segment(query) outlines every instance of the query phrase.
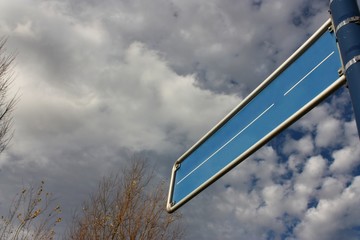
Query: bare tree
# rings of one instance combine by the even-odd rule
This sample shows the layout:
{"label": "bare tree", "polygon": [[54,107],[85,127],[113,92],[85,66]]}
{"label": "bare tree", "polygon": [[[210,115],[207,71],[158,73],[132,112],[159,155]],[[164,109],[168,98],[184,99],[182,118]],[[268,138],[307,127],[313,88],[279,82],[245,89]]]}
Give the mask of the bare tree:
{"label": "bare tree", "polygon": [[102,240],[115,239],[144,240],[181,239],[183,235],[183,230],[179,222],[180,214],[170,215],[165,212],[165,203],[166,195],[164,189],[165,185],[161,183],[157,185],[152,184],[153,174],[146,174],[146,163],[142,160],[134,160],[130,168],[124,169],[121,174],[112,175],[108,177],[104,177],[100,183],[96,192],[90,196],[90,199],[83,204],[80,214],[76,216],[68,234],[68,239],[77,240]]}
{"label": "bare tree", "polygon": [[55,204],[53,196],[51,193],[44,191],[44,181],[37,187],[30,186],[23,189],[14,199],[9,209],[9,212],[7,216],[1,216],[0,223],[0,239],[15,240],[46,240],[53,239],[55,235],[55,227],[62,219],[58,216],[61,212],[60,206]]}
{"label": "bare tree", "polygon": [[12,112],[16,103],[17,98],[15,96],[9,99],[8,98],[8,90],[11,85],[12,81],[12,67],[15,57],[14,55],[10,55],[6,53],[5,44],[7,39],[2,38],[0,41],[0,153],[5,149],[10,140],[12,136],[11,130],[12,116]]}

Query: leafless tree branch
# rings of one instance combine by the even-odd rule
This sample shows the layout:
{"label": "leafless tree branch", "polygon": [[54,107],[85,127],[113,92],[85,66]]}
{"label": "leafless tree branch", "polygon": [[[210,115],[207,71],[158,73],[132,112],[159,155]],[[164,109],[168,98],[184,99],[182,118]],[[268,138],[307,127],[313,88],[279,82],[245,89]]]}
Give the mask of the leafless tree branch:
{"label": "leafless tree branch", "polygon": [[12,113],[16,104],[18,99],[17,95],[13,96],[12,98],[8,98],[8,91],[12,84],[13,78],[13,69],[12,67],[14,63],[15,58],[15,54],[7,54],[5,46],[7,39],[2,37],[0,40],[0,153],[5,149],[11,139],[13,134],[11,130],[12,124]]}
{"label": "leafless tree branch", "polygon": [[163,182],[157,185],[153,185],[154,175],[148,173],[148,169],[144,160],[134,159],[130,168],[126,168],[119,174],[114,174],[102,179],[96,192],[90,196],[89,200],[84,203],[81,214],[74,218],[67,239],[76,240],[116,240],[120,239],[139,240],[143,240],[182,239],[184,232],[179,222],[181,215],[168,215],[165,210],[165,202],[166,196]]}
{"label": "leafless tree branch", "polygon": [[30,186],[23,189],[14,199],[9,209],[9,212],[7,216],[1,216],[0,223],[0,239],[19,240],[26,240],[30,239],[45,240],[53,239],[55,235],[54,227],[62,220],[59,216],[61,212],[60,206],[54,204],[54,199],[51,193],[44,191],[44,181],[37,187]]}

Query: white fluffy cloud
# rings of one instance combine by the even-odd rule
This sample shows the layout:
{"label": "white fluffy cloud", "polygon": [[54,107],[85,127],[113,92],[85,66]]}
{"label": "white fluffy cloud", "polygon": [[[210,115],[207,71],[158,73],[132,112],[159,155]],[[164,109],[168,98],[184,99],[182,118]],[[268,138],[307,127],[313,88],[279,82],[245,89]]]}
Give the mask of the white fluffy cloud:
{"label": "white fluffy cloud", "polygon": [[304,137],[298,140],[297,140],[290,138],[286,141],[285,145],[283,150],[285,154],[297,153],[301,155],[307,155],[313,153],[314,149],[314,145],[312,137],[309,135],[308,135]]}
{"label": "white fluffy cloud", "polygon": [[[45,82],[30,82],[25,71],[18,78],[24,81],[26,86],[20,86],[22,100],[19,104],[17,113],[22,124],[19,127],[20,134],[27,136],[36,134],[39,144],[55,133],[53,140],[58,139],[60,144],[69,144],[69,140],[59,139],[69,137],[76,141],[84,138],[96,145],[103,141],[112,141],[122,146],[138,149],[146,149],[164,151],[175,144],[176,139],[170,139],[173,132],[189,135],[189,138],[193,140],[209,128],[209,123],[204,121],[208,119],[220,119],[227,109],[236,105],[240,100],[234,96],[218,95],[206,90],[201,90],[195,86],[195,75],[180,76],[173,72],[161,58],[153,51],[147,49],[143,44],[135,43],[125,50],[124,62],[107,66],[102,62],[88,70],[94,74],[85,79],[77,79],[75,83],[81,94],[70,93],[63,89],[56,88],[52,85]],[[180,129],[197,129],[197,131],[184,131]],[[92,140],[91,136],[96,136]]]}
{"label": "white fluffy cloud", "polygon": [[357,227],[358,224],[356,220],[360,217],[360,210],[356,207],[360,199],[359,195],[360,191],[360,178],[356,177],[350,186],[345,189],[342,193],[331,199],[321,199],[316,208],[312,208],[308,209],[302,222],[296,229],[298,239],[342,239],[346,233],[346,239],[354,239],[358,238],[358,234],[356,230],[351,229]]}
{"label": "white fluffy cloud", "polygon": [[337,143],[339,139],[339,136],[341,136],[341,125],[340,127],[341,122],[339,120],[332,118],[326,118],[328,119],[323,119],[320,123],[317,128],[317,136],[315,140],[316,144],[318,147],[331,146]]}

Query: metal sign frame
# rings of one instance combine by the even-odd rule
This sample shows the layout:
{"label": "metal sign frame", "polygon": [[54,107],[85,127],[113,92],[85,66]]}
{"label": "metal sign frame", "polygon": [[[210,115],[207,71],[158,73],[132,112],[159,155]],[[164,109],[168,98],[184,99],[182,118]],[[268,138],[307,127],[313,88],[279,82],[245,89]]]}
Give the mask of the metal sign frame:
{"label": "metal sign frame", "polygon": [[183,161],[218,130],[243,108],[284,71],[293,63],[315,42],[327,31],[331,30],[331,20],[329,19],[298,49],[278,68],[266,79],[247,97],[232,111],[193,146],[178,159],[175,163],[172,170],[169,191],[166,208],[169,213],[171,213],[187,202],[203,190],[237,165],[244,160],[274,137],[309,111],[346,82],[345,77],[341,76],[324,91],[301,108],[294,114],[261,139],[254,144],[216,174],[203,183],[189,194],[178,202],[173,202],[173,197],[175,181],[175,173]]}

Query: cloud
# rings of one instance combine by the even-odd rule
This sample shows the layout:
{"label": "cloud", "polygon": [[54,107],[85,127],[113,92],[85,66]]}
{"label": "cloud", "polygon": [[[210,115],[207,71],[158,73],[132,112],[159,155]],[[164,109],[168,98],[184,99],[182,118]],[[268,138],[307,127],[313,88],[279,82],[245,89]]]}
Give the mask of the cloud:
{"label": "cloud", "polygon": [[358,233],[355,228],[358,224],[356,220],[360,217],[360,212],[356,206],[359,201],[360,182],[360,178],[356,177],[350,186],[345,189],[340,195],[332,199],[326,199],[320,200],[317,207],[308,209],[303,221],[296,229],[298,239],[336,239],[343,238],[345,233],[346,239],[355,239],[358,237]]}
{"label": "cloud", "polygon": [[[213,0],[191,1],[187,0],[121,1],[69,1],[16,0],[0,2],[0,34],[9,36],[7,48],[18,52],[13,92],[20,92],[21,98],[14,116],[15,135],[9,150],[1,156],[0,197],[2,210],[22,183],[45,179],[50,189],[62,199],[65,218],[71,216],[72,211],[94,188],[98,179],[111,170],[115,170],[130,161],[132,153],[143,153],[156,168],[157,177],[168,180],[171,167],[177,158],[210,129],[281,63],[328,18],[327,7],[329,1],[221,1]],[[261,149],[183,207],[184,220],[188,232],[187,239],[310,239],[314,236],[334,237],[345,236],[349,239],[357,234],[356,225],[358,214],[355,204],[359,180],[352,172],[359,166],[358,136],[347,91],[342,89],[306,115],[282,134]]]}
{"label": "cloud", "polygon": [[339,136],[341,136],[341,124],[339,120],[333,118],[329,118],[321,121],[322,122],[318,125],[317,132],[317,136],[315,140],[315,142],[318,147],[331,146],[332,146],[338,142]]}
{"label": "cloud", "polygon": [[[201,87],[220,92],[235,92],[241,95],[244,88],[248,90],[253,88],[261,81],[278,65],[292,53],[283,49],[295,49],[294,41],[298,46],[304,39],[307,32],[312,33],[324,20],[326,11],[320,11],[326,4],[319,2],[310,4],[306,3],[270,1],[250,3],[250,1],[232,2],[204,1],[170,1],[156,0],[149,3],[137,0],[130,2],[118,1],[120,2],[106,1],[101,3],[82,1],[66,1],[61,4],[56,1],[42,3],[42,5],[59,15],[59,12],[71,17],[71,21],[90,24],[96,19],[101,23],[107,33],[111,34],[109,45],[122,43],[128,45],[135,41],[143,42],[151,48],[156,48],[165,55],[171,67],[180,75],[187,75],[195,73],[199,76],[198,83]],[[291,20],[294,14],[290,9],[296,9],[300,18],[309,23],[303,24],[301,28],[295,26]],[[311,16],[306,16],[305,11],[312,12]],[[253,15],[252,19],[248,21],[248,13]],[[320,18],[310,23],[310,18]],[[278,13],[269,16],[272,11]],[[286,34],[286,38],[280,37]]]}
{"label": "cloud", "polygon": [[[185,129],[198,129],[198,132],[194,131],[183,132],[193,140],[206,130],[205,126],[209,127],[208,123],[204,125],[204,119],[219,119],[225,108],[233,107],[239,101],[238,97],[214,94],[209,91],[199,89],[194,84],[196,76],[180,76],[173,72],[167,65],[156,53],[147,49],[142,43],[134,43],[125,51],[124,62],[105,66],[99,63],[95,72],[91,67],[89,78],[77,79],[75,87],[80,91],[82,95],[76,95],[74,90],[70,93],[63,89],[54,88],[54,86],[45,82],[38,83],[41,87],[34,85],[27,85],[26,89],[22,87],[22,101],[19,105],[19,118],[24,119],[29,116],[20,127],[24,127],[23,131],[31,131],[24,135],[38,134],[40,145],[48,135],[61,132],[61,136],[74,138],[76,134],[80,134],[79,140],[84,138],[90,141],[112,141],[122,146],[131,147],[135,149],[143,149],[163,151],[169,148],[168,144],[175,139],[168,138],[167,134]],[[61,143],[69,143],[61,139]],[[92,140],[90,136],[95,136]]]}
{"label": "cloud", "polygon": [[330,170],[335,173],[351,173],[351,170],[355,167],[359,165],[360,161],[359,157],[360,155],[360,151],[357,145],[358,144],[354,144],[341,149],[336,151],[334,151],[333,155],[334,161],[330,167]]}
{"label": "cloud", "polygon": [[290,154],[294,152],[305,156],[314,152],[314,145],[312,137],[309,135],[306,136],[298,140],[293,139],[290,137],[286,142],[283,150],[285,154]]}

